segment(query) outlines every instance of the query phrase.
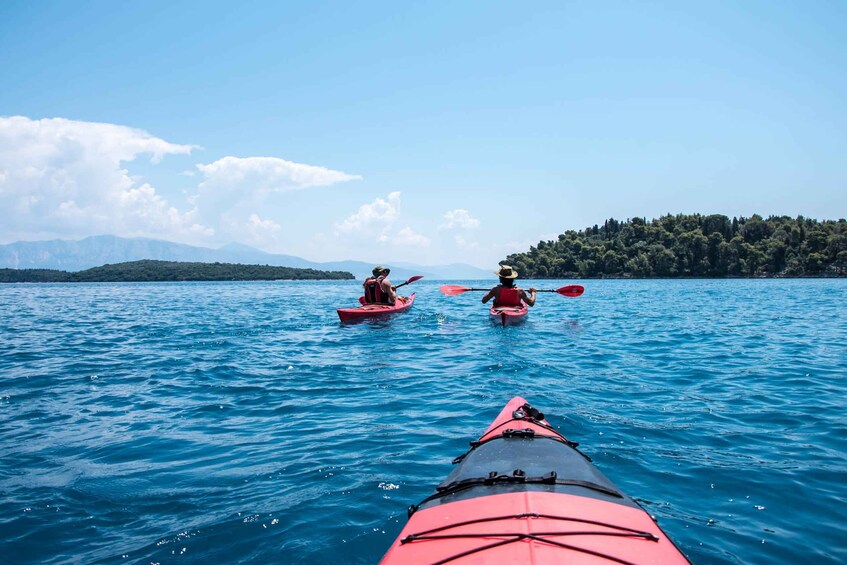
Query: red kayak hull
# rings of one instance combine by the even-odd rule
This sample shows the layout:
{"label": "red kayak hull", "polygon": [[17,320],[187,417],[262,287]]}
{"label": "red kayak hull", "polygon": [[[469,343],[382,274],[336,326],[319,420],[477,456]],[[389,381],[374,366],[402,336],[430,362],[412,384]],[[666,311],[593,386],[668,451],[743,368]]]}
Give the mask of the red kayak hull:
{"label": "red kayak hull", "polygon": [[502,326],[513,325],[524,321],[528,313],[528,307],[525,303],[517,307],[498,307],[492,306],[489,311],[490,316],[493,321],[501,324]]}
{"label": "red kayak hull", "polygon": [[[385,565],[434,563],[481,564],[520,563],[524,564],[559,563],[590,565],[616,563],[650,563],[687,564],[688,560],[637,502],[622,493],[579,451],[522,398],[514,397],[468,453],[453,462],[459,464],[432,496],[410,509],[410,519],[381,562]],[[566,455],[557,472],[534,475],[556,459],[560,453]]]}
{"label": "red kayak hull", "polygon": [[393,305],[372,304],[368,304],[353,308],[343,308],[337,310],[338,316],[342,322],[351,322],[366,319],[382,317],[406,311],[412,307],[416,296],[413,292],[409,297],[398,297],[397,303]]}

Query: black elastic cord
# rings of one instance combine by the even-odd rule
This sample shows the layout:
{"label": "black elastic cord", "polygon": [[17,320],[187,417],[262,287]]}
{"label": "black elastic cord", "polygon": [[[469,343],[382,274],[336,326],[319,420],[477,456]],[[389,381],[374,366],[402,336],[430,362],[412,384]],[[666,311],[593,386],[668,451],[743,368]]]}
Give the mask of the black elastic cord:
{"label": "black elastic cord", "polygon": [[530,434],[521,434],[524,430],[519,430],[507,429],[499,435],[494,436],[482,441],[474,441],[470,442],[470,449],[463,454],[455,458],[451,463],[458,464],[478,447],[485,444],[498,439],[518,437],[526,439],[530,438],[535,439],[540,439],[545,438],[563,443],[573,449],[589,462],[593,460],[578,449],[579,443],[571,441],[566,438],[554,430],[550,430],[556,432],[557,436],[546,436],[535,434],[533,430],[526,430],[534,433]]}
{"label": "black elastic cord", "polygon": [[[466,551],[437,562],[444,563],[475,553],[525,539],[530,539],[568,549],[593,555],[623,564],[630,565],[630,562],[597,552],[548,539],[543,536],[599,535],[603,536],[636,538],[648,541],[658,542],[659,538],[651,533],[597,521],[552,515],[533,513],[523,513],[470,520],[438,527],[409,535],[400,540],[401,545],[418,541],[429,540],[471,538],[486,538],[504,536],[508,538],[503,540]],[[614,532],[583,531],[575,532],[540,532],[529,534],[514,532],[503,532],[431,535],[438,532],[473,524],[525,518],[538,518],[567,521],[588,524],[618,530]]]}
{"label": "black elastic cord", "polygon": [[624,565],[638,565],[638,564],[592,550],[563,543],[550,539],[530,534],[515,534],[511,538],[465,551],[441,560],[434,562],[434,565],[442,565],[466,556],[526,539],[527,539],[556,546],[561,548],[591,555]]}
{"label": "black elastic cord", "polygon": [[440,489],[417,504],[409,507],[407,511],[409,518],[425,503],[478,486],[493,486],[497,484],[540,484],[570,486],[575,486],[597,491],[616,498],[624,498],[623,494],[608,487],[588,481],[576,480],[562,480],[558,479],[555,471],[539,477],[528,477],[516,473],[523,471],[516,470],[514,475],[499,475],[495,472],[490,473],[488,477],[469,478],[451,483]]}

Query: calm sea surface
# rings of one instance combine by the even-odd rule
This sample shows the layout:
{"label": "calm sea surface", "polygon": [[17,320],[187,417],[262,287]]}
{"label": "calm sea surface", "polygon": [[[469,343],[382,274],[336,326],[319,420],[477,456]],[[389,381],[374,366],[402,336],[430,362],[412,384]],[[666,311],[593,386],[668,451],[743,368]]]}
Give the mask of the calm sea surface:
{"label": "calm sea surface", "polygon": [[[403,289],[419,295],[410,312],[386,321],[341,326],[334,308],[356,303],[358,282],[326,282],[1,285],[0,290],[0,561],[4,563],[375,563],[404,526],[406,507],[425,497],[513,395],[523,395],[582,448],[619,487],[643,504],[694,563],[847,563],[847,280],[580,281],[587,289],[580,299],[542,293],[526,324],[505,329],[490,323],[479,292],[450,297],[438,293],[438,282],[421,281]],[[538,288],[556,288],[572,281],[542,281]]]}

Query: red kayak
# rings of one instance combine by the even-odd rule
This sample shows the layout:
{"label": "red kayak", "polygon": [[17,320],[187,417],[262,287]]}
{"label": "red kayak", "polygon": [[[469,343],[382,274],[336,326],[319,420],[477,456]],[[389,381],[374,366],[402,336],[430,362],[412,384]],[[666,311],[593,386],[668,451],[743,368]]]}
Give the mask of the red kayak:
{"label": "red kayak", "polygon": [[[409,297],[397,297],[397,301],[394,305],[380,304],[364,304],[355,308],[343,308],[337,310],[338,316],[342,322],[351,322],[364,319],[385,316],[406,311],[412,306],[416,296],[413,292]],[[360,303],[365,299],[360,297]]]}
{"label": "red kayak", "polygon": [[381,561],[382,565],[435,563],[482,564],[520,563],[525,564],[560,563],[587,565],[616,563],[631,564],[653,563],[686,564],[688,560],[640,505],[622,492],[592,464],[590,459],[576,448],[577,444],[568,440],[549,425],[544,416],[520,397],[514,397],[479,440],[471,443],[470,451],[452,461],[459,466],[436,488],[435,493],[409,508],[409,521]]}
{"label": "red kayak", "polygon": [[498,307],[492,306],[489,311],[492,321],[500,322],[504,326],[516,324],[523,321],[527,315],[529,307],[522,302],[521,306],[513,307]]}

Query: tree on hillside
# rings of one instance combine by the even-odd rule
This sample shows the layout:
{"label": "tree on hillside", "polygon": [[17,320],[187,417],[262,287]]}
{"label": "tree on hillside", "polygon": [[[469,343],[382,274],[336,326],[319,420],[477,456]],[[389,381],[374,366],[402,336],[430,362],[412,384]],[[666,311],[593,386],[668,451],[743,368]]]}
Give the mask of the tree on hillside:
{"label": "tree on hillside", "polygon": [[803,217],[771,216],[766,219],[756,214],[748,218],[693,214],[668,215],[650,221],[637,217],[622,221],[611,218],[580,231],[567,230],[554,241],[541,241],[527,252],[509,255],[504,262],[515,266],[523,276],[532,278],[671,277],[727,277],[822,276],[847,276],[847,223],[844,219],[820,221]]}

